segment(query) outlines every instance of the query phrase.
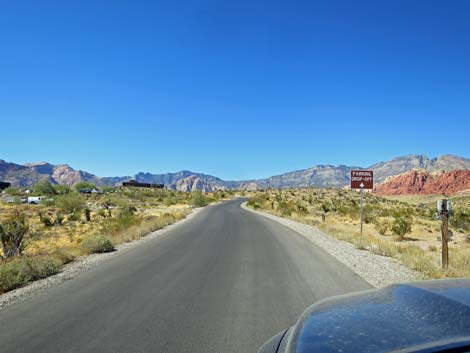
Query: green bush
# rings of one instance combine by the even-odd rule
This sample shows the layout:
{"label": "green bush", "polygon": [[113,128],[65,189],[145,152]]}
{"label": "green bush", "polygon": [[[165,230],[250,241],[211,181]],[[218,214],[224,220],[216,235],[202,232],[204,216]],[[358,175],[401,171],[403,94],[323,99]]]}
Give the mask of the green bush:
{"label": "green bush", "polygon": [[19,188],[14,187],[10,187],[5,190],[6,194],[7,194],[11,196],[20,196],[21,194],[21,192]]}
{"label": "green bush", "polygon": [[193,206],[198,207],[203,207],[207,205],[208,203],[207,199],[206,199],[205,195],[203,195],[201,191],[197,190],[197,191],[192,192],[192,197],[191,202]]}
{"label": "green bush", "polygon": [[68,221],[79,221],[81,220],[81,216],[79,212],[73,212],[75,213],[71,213],[68,217]]}
{"label": "green bush", "polygon": [[374,227],[377,232],[382,235],[385,235],[388,230],[390,229],[391,225],[389,221],[387,220],[376,220],[376,223]]}
{"label": "green bush", "polygon": [[138,223],[138,219],[135,215],[136,208],[134,206],[127,204],[123,204],[119,209],[118,216],[114,218],[110,218],[105,222],[103,224],[101,232],[105,234],[113,236],[122,231]]}
{"label": "green bush", "polygon": [[278,204],[278,210],[281,214],[283,216],[291,216],[292,214],[295,210],[295,208],[292,202],[288,202],[282,201]]}
{"label": "green bush", "polygon": [[165,206],[169,206],[173,205],[177,203],[177,199],[173,196],[169,196],[165,197],[163,201],[165,205]]}
{"label": "green bush", "polygon": [[67,185],[55,185],[54,188],[56,193],[59,194],[68,194],[72,192],[72,189]]}
{"label": "green bush", "polygon": [[56,203],[57,207],[61,209],[64,212],[68,214],[73,214],[82,211],[85,205],[85,201],[83,197],[79,194],[75,193],[70,193],[70,194],[58,196],[56,199]]}
{"label": "green bush", "polygon": [[449,222],[451,226],[467,231],[470,231],[470,210],[455,210],[455,212],[453,212],[449,218]]}
{"label": "green bush", "polygon": [[55,225],[59,226],[63,225],[64,218],[63,214],[59,212],[59,213],[56,214],[56,219],[54,223]]}
{"label": "green bush", "polygon": [[40,212],[39,215],[40,220],[46,227],[50,227],[54,225],[54,223],[50,217],[42,212]]}
{"label": "green bush", "polygon": [[112,241],[108,237],[100,235],[96,236],[91,235],[86,237],[81,241],[80,245],[83,250],[88,254],[97,253],[104,253],[113,251],[115,249]]}
{"label": "green bush", "polygon": [[25,257],[21,256],[11,260],[0,262],[0,293],[8,291],[22,286],[31,281],[32,281],[50,276],[59,272],[62,265],[62,261],[56,257],[48,256]]}
{"label": "green bush", "polygon": [[404,217],[398,216],[400,217],[395,217],[395,219],[392,224],[391,229],[393,233],[397,235],[400,239],[403,239],[405,235],[411,232],[411,229],[412,221],[411,217]]}
{"label": "green bush", "polygon": [[22,201],[20,197],[18,196],[14,196],[13,199],[13,204],[17,205],[21,205],[22,203]]}
{"label": "green bush", "polygon": [[39,196],[44,195],[54,195],[56,192],[54,188],[51,183],[47,180],[44,180],[37,183],[34,188],[34,193]]}
{"label": "green bush", "polygon": [[302,203],[298,201],[295,206],[295,212],[300,216],[306,216],[308,214],[308,210]]}
{"label": "green bush", "polygon": [[78,191],[83,191],[83,190],[96,188],[96,185],[92,183],[84,181],[80,181],[76,183],[75,183],[73,187]]}

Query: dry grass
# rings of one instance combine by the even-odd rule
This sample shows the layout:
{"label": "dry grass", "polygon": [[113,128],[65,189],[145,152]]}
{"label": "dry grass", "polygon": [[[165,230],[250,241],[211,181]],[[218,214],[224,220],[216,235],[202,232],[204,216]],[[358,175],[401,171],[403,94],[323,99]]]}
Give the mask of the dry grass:
{"label": "dry grass", "polygon": [[[341,240],[352,243],[359,249],[367,250],[379,255],[395,258],[409,268],[419,271],[429,278],[460,277],[470,277],[470,244],[465,242],[466,229],[453,228],[454,238],[449,242],[450,254],[450,263],[447,272],[440,269],[440,255],[441,243],[438,239],[440,232],[440,222],[434,218],[435,195],[384,198],[369,194],[365,194],[365,215],[364,234],[362,240],[359,234],[359,197],[358,192],[334,189],[308,188],[293,190],[270,190],[254,195],[250,200],[249,205],[277,215],[290,218],[301,222],[319,227],[323,231]],[[388,225],[398,216],[408,217],[412,222],[411,232],[402,237],[393,234]],[[470,197],[460,196],[453,198],[454,209],[470,210]]]}
{"label": "dry grass", "polygon": [[[18,210],[26,214],[29,230],[25,242],[26,246],[22,256],[4,261],[0,261],[0,293],[19,287],[30,281],[46,277],[59,271],[64,263],[68,263],[80,256],[96,252],[104,252],[112,250],[115,245],[135,240],[184,218],[190,213],[194,199],[193,194],[163,190],[156,190],[125,188],[103,195],[80,195],[83,203],[81,212],[67,213],[60,207],[64,202],[51,202],[42,205],[10,204],[0,201],[0,222],[4,221]],[[217,192],[202,196],[205,204],[234,197],[232,193]],[[90,210],[91,220],[86,222],[85,207]],[[56,221],[62,214],[64,218],[60,225]],[[57,199],[62,201],[63,195],[58,195]],[[43,222],[46,217],[51,222]]]}

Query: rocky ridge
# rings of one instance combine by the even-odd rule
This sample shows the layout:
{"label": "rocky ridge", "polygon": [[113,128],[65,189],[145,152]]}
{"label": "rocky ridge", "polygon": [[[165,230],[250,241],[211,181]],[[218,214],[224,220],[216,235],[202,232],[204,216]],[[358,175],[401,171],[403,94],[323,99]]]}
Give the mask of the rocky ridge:
{"label": "rocky ridge", "polygon": [[445,194],[447,195],[459,193],[468,193],[470,190],[470,170],[455,170],[447,172],[443,171],[431,172],[421,169],[414,169],[395,176],[388,177],[383,183],[379,184],[375,187],[374,192],[379,195],[394,195],[417,194]]}

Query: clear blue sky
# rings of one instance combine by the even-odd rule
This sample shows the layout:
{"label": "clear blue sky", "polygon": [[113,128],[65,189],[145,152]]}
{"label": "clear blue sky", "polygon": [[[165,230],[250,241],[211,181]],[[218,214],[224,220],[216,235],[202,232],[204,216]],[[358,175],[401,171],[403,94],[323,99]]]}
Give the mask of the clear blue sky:
{"label": "clear blue sky", "polygon": [[54,163],[66,163],[102,176],[127,175],[140,171],[165,172],[187,169],[208,173],[227,179],[258,178],[319,164],[344,164],[365,166],[400,155],[420,152],[432,156],[449,153],[470,157],[470,1],[329,1],[135,1],[78,1],[0,1],[0,159],[21,163],[45,160]]}

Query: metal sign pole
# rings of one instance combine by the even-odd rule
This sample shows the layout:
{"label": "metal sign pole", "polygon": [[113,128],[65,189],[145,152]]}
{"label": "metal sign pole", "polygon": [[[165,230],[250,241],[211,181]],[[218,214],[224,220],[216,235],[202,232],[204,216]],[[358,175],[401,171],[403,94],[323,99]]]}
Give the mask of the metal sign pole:
{"label": "metal sign pole", "polygon": [[360,192],[360,234],[362,240],[363,232],[363,189],[365,188],[361,187]]}

